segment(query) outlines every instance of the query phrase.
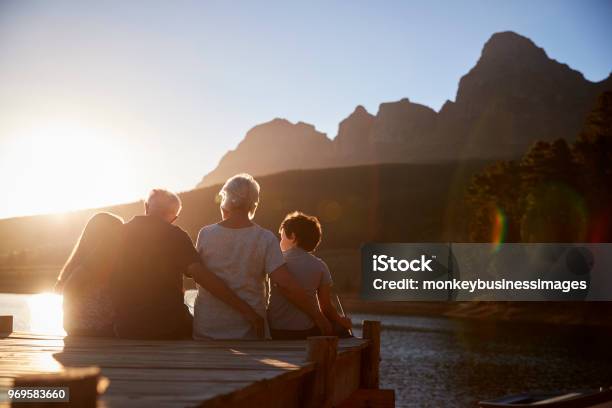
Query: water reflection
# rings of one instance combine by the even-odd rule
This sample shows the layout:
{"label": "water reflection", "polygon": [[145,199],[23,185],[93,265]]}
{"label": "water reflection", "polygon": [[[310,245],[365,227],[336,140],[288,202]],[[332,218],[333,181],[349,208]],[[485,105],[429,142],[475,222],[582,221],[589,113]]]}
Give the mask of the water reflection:
{"label": "water reflection", "polygon": [[51,293],[42,293],[40,294],[32,295],[28,297],[27,302],[30,318],[30,331],[36,333],[62,335],[67,335],[63,328],[63,310],[62,308],[63,296]]}
{"label": "water reflection", "polygon": [[[63,296],[52,293],[43,293],[31,295],[6,294],[0,293],[0,315],[14,315],[14,330],[43,334],[48,334],[65,336],[66,333],[63,328]],[[197,291],[193,290],[187,290],[185,296],[185,301],[193,314],[193,304]]]}
{"label": "water reflection", "polygon": [[52,373],[61,371],[63,367],[54,357],[53,352],[40,352],[34,353],[28,357],[28,364],[34,369],[38,372]]}
{"label": "water reflection", "polygon": [[354,323],[364,320],[380,320],[384,323],[381,335],[381,388],[392,388],[396,390],[396,407],[472,407],[477,405],[477,401],[516,393],[531,392],[570,391],[578,389],[596,389],[612,385],[612,350],[609,345],[612,334],[609,329],[592,327],[455,320],[442,318],[407,316],[388,316],[356,314],[352,318]]}

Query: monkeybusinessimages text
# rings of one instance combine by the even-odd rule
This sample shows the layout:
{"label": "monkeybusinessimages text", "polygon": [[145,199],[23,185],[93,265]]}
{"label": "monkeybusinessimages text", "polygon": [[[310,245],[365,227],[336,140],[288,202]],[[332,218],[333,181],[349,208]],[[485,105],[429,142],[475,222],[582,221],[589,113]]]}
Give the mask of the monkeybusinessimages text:
{"label": "monkeybusinessimages text", "polygon": [[[484,290],[552,290],[567,293],[573,290],[584,290],[588,288],[588,283],[584,280],[548,280],[544,279],[526,280],[510,280],[506,279],[494,280],[485,280],[481,279],[471,280],[450,279],[444,280],[427,280],[410,278],[394,279],[389,280],[381,277],[372,280],[373,290],[456,290],[467,291],[471,293]],[[434,272],[432,264],[436,258],[424,255],[410,259],[403,259],[385,255],[372,255],[372,272]]]}

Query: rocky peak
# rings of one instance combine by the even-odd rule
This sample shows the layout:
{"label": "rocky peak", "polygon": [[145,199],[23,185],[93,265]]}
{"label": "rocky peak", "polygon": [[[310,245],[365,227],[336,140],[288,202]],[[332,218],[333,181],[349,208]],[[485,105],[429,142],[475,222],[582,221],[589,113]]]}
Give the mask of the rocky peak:
{"label": "rocky peak", "polygon": [[428,134],[433,127],[436,117],[436,112],[432,109],[423,105],[410,102],[408,98],[404,98],[396,102],[381,103],[376,117],[372,137],[373,142],[399,142],[409,140],[414,136]]}
{"label": "rocky peak", "polygon": [[361,105],[357,105],[357,106],[353,112],[352,115],[369,115],[369,114],[365,108],[365,107]]}
{"label": "rocky peak", "polygon": [[[368,122],[373,120],[374,116],[367,111],[362,105],[358,105],[351,114],[340,122],[340,127],[344,126],[350,126],[351,122],[357,121],[360,122],[364,122],[364,121]],[[341,132],[339,131],[338,136]]]}
{"label": "rocky peak", "polygon": [[520,35],[511,31],[494,33],[485,44],[482,51],[479,64],[492,64],[496,65],[510,62],[517,59],[521,61],[535,63],[549,60],[545,51],[528,38]]}
{"label": "rocky peak", "polygon": [[310,138],[319,141],[328,140],[325,134],[317,131],[314,125],[303,122],[293,123],[285,119],[280,118],[276,118],[272,120],[255,126],[248,131],[244,139],[240,144],[238,148],[245,144],[250,146],[254,144],[267,143],[280,143],[281,145],[294,143],[298,141],[301,143],[308,143]]}
{"label": "rocky peak", "polygon": [[331,142],[324,133],[317,131],[313,125],[303,122],[293,123],[285,119],[276,118],[270,121],[256,126],[249,130],[243,140],[236,149],[228,152],[221,160],[217,168],[204,177],[199,186],[204,186],[222,182],[229,177],[237,173],[244,172],[250,173],[256,176],[292,169],[304,169],[323,166],[327,164],[328,158],[326,153],[330,151]]}
{"label": "rocky peak", "polygon": [[[493,35],[484,46],[480,58],[475,66],[460,80],[456,98],[456,102],[464,107],[466,114],[473,117],[479,115],[483,109],[489,109],[494,105],[501,109],[513,111],[515,105],[524,104],[526,99],[532,99],[534,104],[542,105],[544,101],[554,101],[561,95],[574,93],[576,87],[583,87],[585,80],[581,73],[548,57],[545,51],[536,45],[529,39],[513,32],[501,32]],[[523,110],[530,109],[524,105]]]}
{"label": "rocky peak", "polygon": [[337,135],[333,142],[335,154],[354,163],[365,161],[368,154],[368,140],[375,117],[368,112],[362,105],[358,105],[352,113],[340,122]]}

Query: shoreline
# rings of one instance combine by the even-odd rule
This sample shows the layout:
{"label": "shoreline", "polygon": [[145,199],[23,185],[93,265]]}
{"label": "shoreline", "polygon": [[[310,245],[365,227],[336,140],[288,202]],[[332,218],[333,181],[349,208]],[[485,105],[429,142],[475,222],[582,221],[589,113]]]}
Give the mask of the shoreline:
{"label": "shoreline", "polygon": [[400,301],[390,302],[364,301],[355,294],[339,294],[345,311],[349,314],[358,313],[409,316],[445,317],[447,318],[494,322],[528,323],[612,328],[612,302],[487,302],[483,301],[465,302],[404,302]]}
{"label": "shoreline", "polygon": [[[612,302],[487,302],[483,301],[463,302],[438,302],[416,301],[409,302],[399,301],[394,302],[366,301],[360,299],[358,294],[350,293],[339,294],[344,309],[349,315],[356,313],[409,316],[441,317],[455,319],[462,319],[487,322],[500,322],[546,324],[569,326],[580,326],[606,328],[612,328]],[[47,285],[42,285],[32,290],[26,290],[22,287],[4,287],[0,294],[32,295],[43,292],[52,292],[52,288]]]}

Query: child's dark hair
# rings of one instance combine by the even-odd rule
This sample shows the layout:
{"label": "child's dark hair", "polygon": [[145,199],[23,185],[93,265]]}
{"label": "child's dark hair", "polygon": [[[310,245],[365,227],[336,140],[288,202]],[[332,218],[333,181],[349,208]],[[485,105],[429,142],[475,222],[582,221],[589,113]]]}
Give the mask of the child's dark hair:
{"label": "child's dark hair", "polygon": [[298,246],[308,252],[311,252],[315,250],[321,241],[322,231],[321,225],[317,217],[308,215],[301,212],[296,211],[287,215],[280,225],[279,232],[284,230],[286,236],[294,235]]}

